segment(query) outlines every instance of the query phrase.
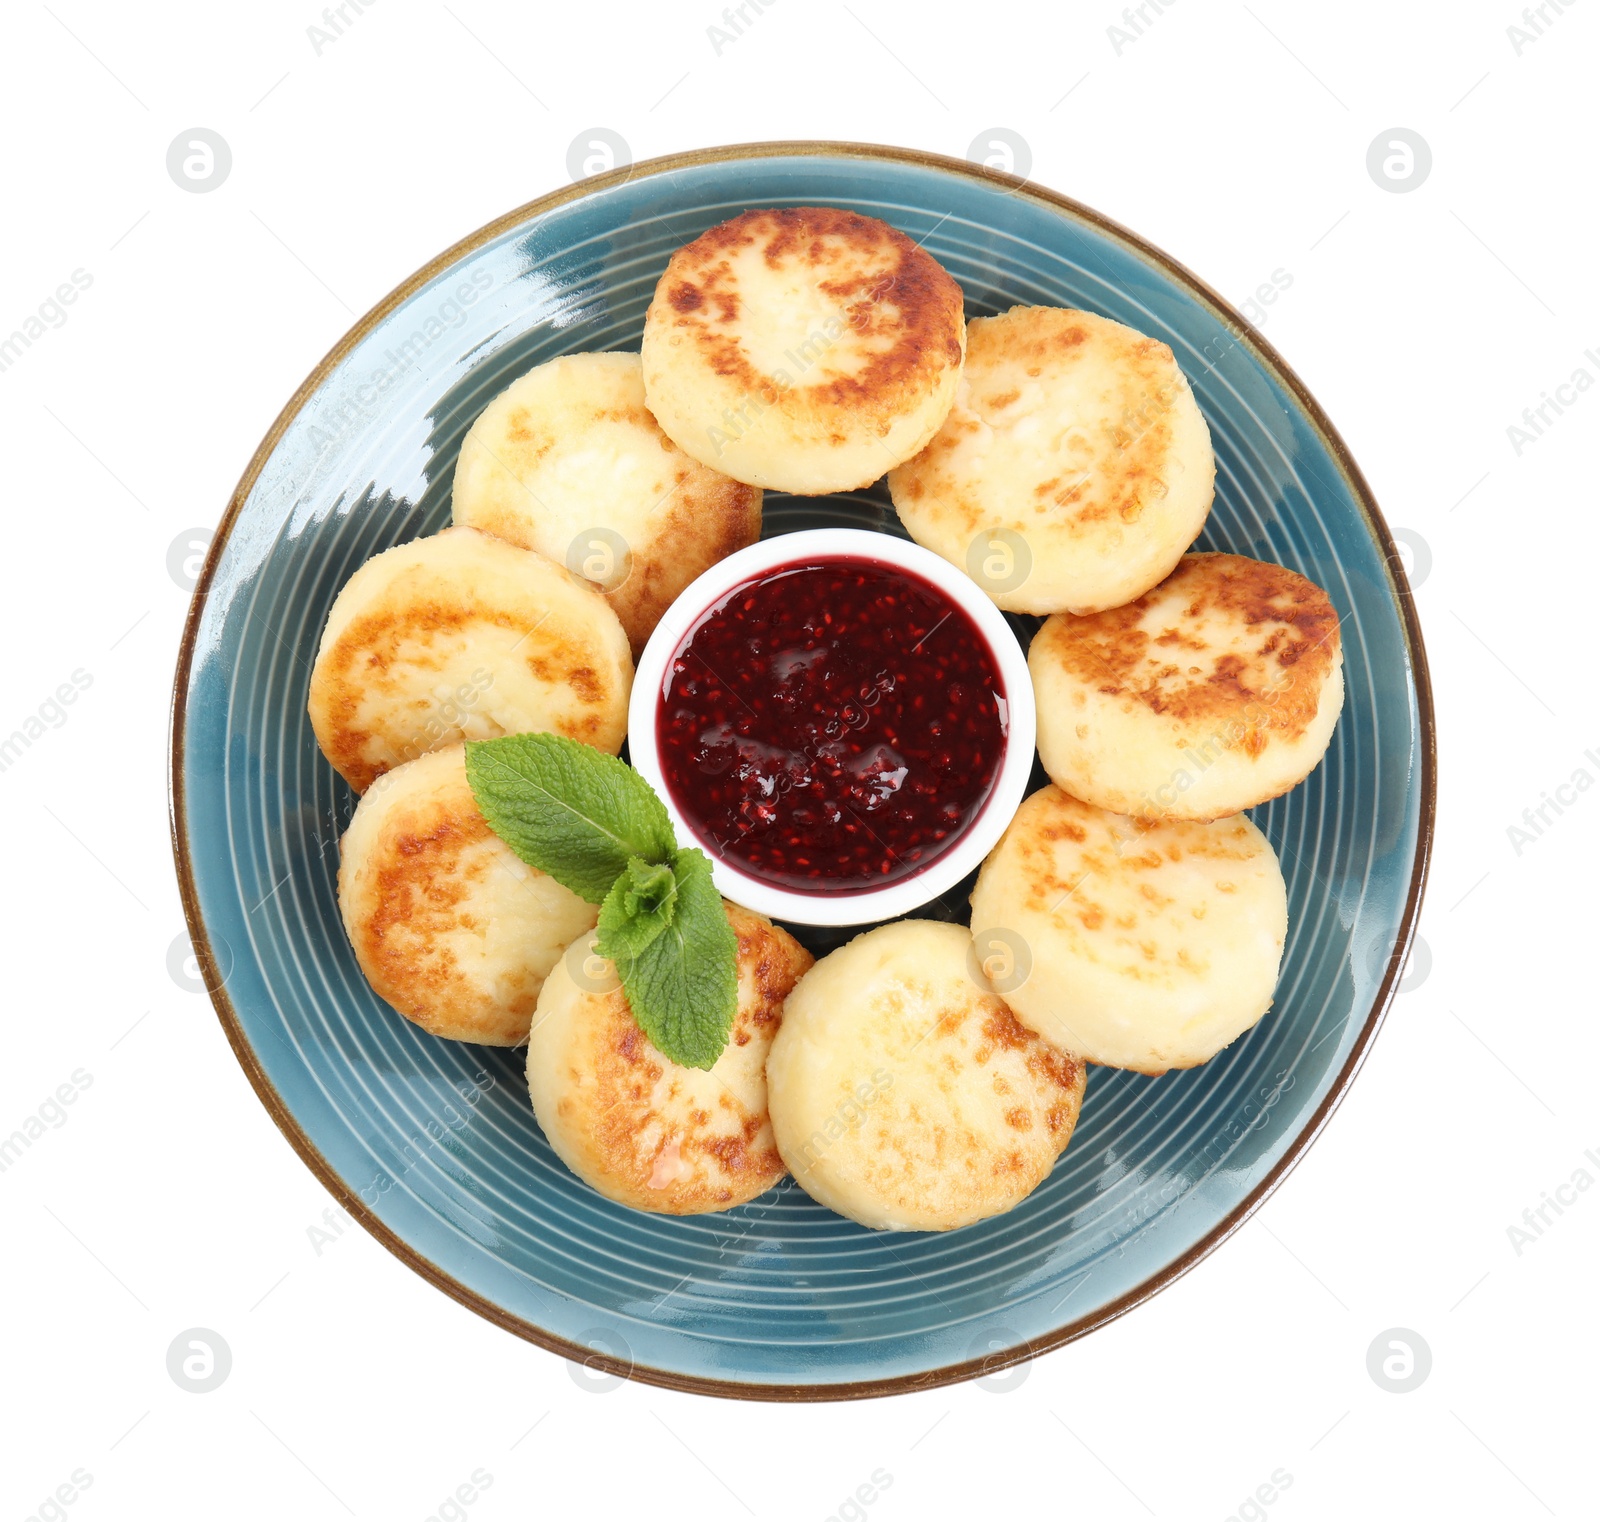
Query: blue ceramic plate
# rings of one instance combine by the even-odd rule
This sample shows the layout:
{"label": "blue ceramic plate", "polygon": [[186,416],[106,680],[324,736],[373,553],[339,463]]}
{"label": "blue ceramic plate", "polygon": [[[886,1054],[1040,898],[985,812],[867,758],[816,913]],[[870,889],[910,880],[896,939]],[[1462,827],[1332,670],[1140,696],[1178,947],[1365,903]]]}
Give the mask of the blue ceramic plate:
{"label": "blue ceramic plate", "polygon": [[[659,160],[584,182],[510,214],[439,257],[361,320],[314,372],[272,426],[231,501],[194,596],[177,675],[172,741],[172,828],[190,930],[223,1025],[258,1093],[301,1156],[374,1235],[431,1281],[499,1324],[572,1359],[681,1388],[773,1398],[859,1397],[971,1377],[1072,1339],[1135,1305],[1191,1266],[1245,1220],[1315,1136],[1370,1048],[1409,946],[1425,877],[1434,789],[1431,707],[1421,638],[1391,538],[1345,448],[1300,383],[1233,311],[1168,257],[1078,204],[968,164],[888,148],[801,143],[722,149]],[[1291,933],[1273,1013],[1205,1067],[1156,1079],[1094,1069],[1077,1134],[1046,1183],[1009,1215],[947,1234],[875,1235],[813,1204],[791,1182],[727,1214],[680,1219],[640,1214],[600,1199],[556,1160],[531,1115],[517,1054],[437,1041],[394,1014],[366,987],[343,933],[335,901],[336,844],[355,799],[318,753],[305,712],[310,665],[331,600],[356,568],[379,550],[447,524],[457,446],[482,407],[517,374],[564,351],[637,348],[651,291],[673,249],[743,208],[828,203],[883,218],[923,243],[964,286],[970,317],[1029,302],[1089,308],[1164,339],[1176,353],[1208,419],[1217,455],[1217,500],[1201,545],[1285,563],[1327,588],[1341,616],[1348,700],[1327,758],[1305,785],[1254,813],[1281,856],[1289,887]],[[881,489],[823,501],[767,496],[767,534],[830,522],[899,530]],[[962,891],[926,912],[962,918]]]}

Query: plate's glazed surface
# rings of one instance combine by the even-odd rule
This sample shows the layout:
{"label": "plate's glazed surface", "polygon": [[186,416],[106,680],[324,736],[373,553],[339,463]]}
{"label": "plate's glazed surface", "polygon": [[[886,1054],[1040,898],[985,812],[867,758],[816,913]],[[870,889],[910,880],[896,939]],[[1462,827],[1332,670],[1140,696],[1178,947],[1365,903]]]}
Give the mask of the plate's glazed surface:
{"label": "plate's glazed surface", "polygon": [[[301,1155],[376,1235],[422,1273],[494,1321],[572,1357],[681,1387],[773,1397],[870,1395],[968,1376],[1082,1334],[1158,1289],[1237,1227],[1315,1135],[1372,1041],[1415,926],[1433,818],[1433,726],[1420,636],[1387,531],[1342,447],[1300,384],[1225,306],[1171,261],[1083,208],[957,162],[886,149],[782,143],[693,154],[632,167],[523,208],[452,249],[363,319],[290,402],[241,481],[201,579],[180,659],[173,725],[174,841],[192,934],[224,1025],[258,1092]],[[1292,924],[1274,1011],[1206,1067],[1157,1079],[1093,1069],[1078,1134],[1048,1180],[1010,1215],[945,1235],[875,1235],[814,1206],[791,1182],[728,1214],[673,1220],[606,1203],[557,1162],[532,1119],[516,1054],[444,1043],[411,1026],[374,997],[356,967],[335,907],[336,844],[354,799],[318,753],[304,709],[310,665],[331,600],[352,572],[378,550],[446,524],[456,449],[477,413],[513,376],[564,351],[637,347],[646,303],[671,251],[714,223],[752,205],[833,204],[884,218],[924,243],[964,286],[970,317],[1025,303],[1085,306],[1169,342],[1206,415],[1217,451],[1217,502],[1200,545],[1284,562],[1327,588],[1341,617],[1348,701],[1326,761],[1302,787],[1253,814],[1282,856]],[[842,498],[767,498],[766,533],[837,523],[899,532],[882,486]],[[964,917],[964,885],[924,914]],[[853,932],[808,934],[818,951]]]}

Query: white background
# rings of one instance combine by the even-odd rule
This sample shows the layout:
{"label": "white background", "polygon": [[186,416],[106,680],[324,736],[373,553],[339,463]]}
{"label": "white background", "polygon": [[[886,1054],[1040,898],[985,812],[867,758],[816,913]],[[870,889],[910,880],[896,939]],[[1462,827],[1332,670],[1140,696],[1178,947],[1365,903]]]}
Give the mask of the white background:
{"label": "white background", "polygon": [[[1597,387],[1518,453],[1506,430],[1581,365],[1600,380],[1600,307],[1593,285],[1596,9],[1545,7],[1544,36],[1514,43],[1515,1],[1410,7],[1181,0],[1117,47],[1113,5],[952,7],[904,0],[777,0],[717,52],[712,3],[525,7],[480,0],[380,0],[317,53],[311,0],[234,7],[54,0],[8,11],[0,336],[82,269],[93,283],[0,377],[7,567],[0,733],[21,725],[77,670],[93,684],[1,777],[9,948],[0,1134],[22,1125],[80,1068],[92,1081],[0,1178],[5,1332],[0,1419],[0,1518],[27,1518],[78,1469],[92,1482],[46,1517],[428,1519],[478,1469],[491,1481],[451,1515],[826,1519],[878,1470],[892,1479],[860,1513],[877,1521],[1003,1514],[1132,1518],[1591,1517],[1599,1189],[1583,1192],[1518,1252],[1507,1230],[1580,1169],[1600,1180],[1593,955],[1600,790],[1585,792],[1519,853],[1507,829],[1580,768],[1600,779],[1593,654]],[[1030,145],[1034,177],[1143,232],[1239,304],[1279,269],[1293,278],[1262,325],[1326,407],[1413,550],[1440,714],[1440,838],[1421,930],[1428,946],[1362,1075],[1320,1142],[1259,1215],[1185,1280],[1117,1323],[1007,1379],[861,1405],[780,1408],[578,1383],[566,1364],[478,1320],[351,1227],[316,1251],[307,1232],[331,1203],[256,1102],[204,997],[167,960],[183,926],[166,839],[164,726],[185,597],[166,567],[174,538],[214,524],[255,445],[298,382],[357,316],[448,243],[566,179],[569,144],[596,125],[619,131],[637,157],[731,141],[832,136],[910,145],[958,156],[998,124]],[[232,174],[210,194],[186,194],[166,173],[168,143],[202,125],[232,146]],[[227,1340],[233,1370],[212,1394],[181,1390],[165,1369],[169,1342],[197,1325]],[[1391,194],[1368,176],[1368,144],[1394,126],[1422,134],[1434,164],[1418,189]],[[1398,1326],[1432,1349],[1427,1381],[1398,1395],[1368,1375],[1368,1345]],[[1240,1507],[1282,1469],[1273,1502]]]}

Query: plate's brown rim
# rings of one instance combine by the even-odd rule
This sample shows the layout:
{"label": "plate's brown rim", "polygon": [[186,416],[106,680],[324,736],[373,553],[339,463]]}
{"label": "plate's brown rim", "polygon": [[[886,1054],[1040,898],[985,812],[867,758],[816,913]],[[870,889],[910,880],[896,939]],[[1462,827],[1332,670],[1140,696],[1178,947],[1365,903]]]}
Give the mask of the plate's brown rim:
{"label": "plate's brown rim", "polygon": [[[269,428],[229,500],[193,592],[179,650],[170,719],[170,825],[180,893],[191,941],[226,1038],[263,1105],[300,1158],[365,1229],[415,1272],[485,1319],[553,1353],[597,1371],[701,1395],[776,1401],[865,1399],[928,1389],[998,1372],[1080,1338],[1147,1300],[1187,1272],[1242,1226],[1282,1181],[1325,1127],[1364,1061],[1387,1012],[1414,939],[1432,854],[1436,806],[1436,735],[1430,673],[1414,599],[1391,533],[1360,469],[1326,414],[1282,356],[1220,295],[1175,259],[1133,232],[1078,201],[1000,171],[921,150],[849,142],[775,141],[696,150],[643,161],[561,188],[497,218],[447,249],[390,292],[353,325],[301,384]],[[328,374],[391,310],[461,257],[512,228],[578,198],[637,179],[710,163],[783,156],[884,159],[983,180],[1066,213],[1110,235],[1192,291],[1291,390],[1343,473],[1383,554],[1406,636],[1418,706],[1421,747],[1418,838],[1401,925],[1379,990],[1344,1067],[1321,1103],[1261,1182],[1215,1228],[1178,1258],[1116,1300],[1043,1336],[988,1356],[909,1375],[834,1384],[768,1384],[695,1377],[626,1362],[567,1341],[515,1316],[451,1277],[384,1225],[314,1147],[255,1058],[224,985],[200,910],[188,845],[184,770],[184,720],[199,623],[222,550],[260,472],[290,423]]]}

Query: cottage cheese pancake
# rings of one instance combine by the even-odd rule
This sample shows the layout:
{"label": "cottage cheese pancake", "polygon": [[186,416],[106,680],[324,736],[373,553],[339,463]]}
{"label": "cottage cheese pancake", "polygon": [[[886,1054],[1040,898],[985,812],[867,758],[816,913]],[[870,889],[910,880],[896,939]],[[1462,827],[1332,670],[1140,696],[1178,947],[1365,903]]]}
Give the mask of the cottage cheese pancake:
{"label": "cottage cheese pancake", "polygon": [[785,997],[812,958],[791,936],[763,917],[733,904],[724,904],[738,943],[738,1003],[729,1044],[708,1071],[682,1067],[665,1057],[640,1030],[609,964],[590,953],[586,934],[545,984],[529,1040],[527,1080],[535,1114],[554,1150],[574,1173],[608,1198],[644,1211],[682,1215],[730,1209],[767,1191],[785,1175],[768,1116],[766,1068],[770,1046],[783,1018]]}
{"label": "cottage cheese pancake", "polygon": [[988,982],[964,927],[927,921],[898,921],[867,932],[817,963],[794,988],[768,1067],[771,1111],[779,1149],[798,1183],[818,1202],[869,1227],[891,1230],[948,1230],[1013,1208],[1045,1178],[1071,1136],[1084,1092],[1083,1062],[1024,1028]]}
{"label": "cottage cheese pancake", "polygon": [[761,529],[761,491],[704,466],[671,443],[646,407],[639,355],[626,353],[583,353],[559,357],[521,376],[492,401],[463,440],[453,485],[453,520],[545,555],[595,584],[619,615],[636,656],[668,605],[691,580],[732,551],[756,541]]}
{"label": "cottage cheese pancake", "polygon": [[864,487],[922,448],[943,421],[954,394],[965,348],[962,290],[934,259],[908,237],[879,220],[832,208],[753,210],[715,227],[673,255],[647,313],[641,351],[647,403],[662,427],[683,452],[741,481],[803,495]]}
{"label": "cottage cheese pancake", "polygon": [[575,936],[595,925],[596,908],[518,858],[491,830],[476,806],[466,777],[463,746],[454,744],[387,772],[361,799],[341,843],[338,891],[341,914],[358,962],[375,991],[402,1014],[436,1036],[510,1047],[525,1040],[544,979]]}
{"label": "cottage cheese pancake", "polygon": [[1003,609],[1027,613],[1088,612],[1119,606],[1163,580],[1198,534],[1212,502],[1214,467],[1209,431],[1169,346],[1093,313],[1060,308],[1017,307],[997,317],[972,320],[965,369],[952,409],[926,449],[890,474],[889,491],[911,537],[969,571]]}
{"label": "cottage cheese pancake", "polygon": [[368,561],[349,579],[332,606],[311,677],[308,708],[317,741],[330,762],[359,793],[390,768],[444,745],[529,732],[555,732],[615,755],[623,743],[633,670],[626,633],[602,594],[545,557],[468,528],[459,527],[394,547]]}
{"label": "cottage cheese pancake", "polygon": [[1099,1064],[1155,1074],[1204,1062],[1256,1023],[1270,1007],[1287,933],[1287,892],[1275,853],[1258,828],[1242,814],[1210,822],[1133,820],[1106,812],[1049,785],[1027,800],[981,870],[972,896],[973,930],[980,946],[999,936],[1020,948],[1003,996],[1025,1026]]}
{"label": "cottage cheese pancake", "polygon": [[1037,700],[1039,753],[1051,779],[1071,794],[1114,812],[1156,818],[1212,819],[1239,812],[1282,794],[1303,780],[1322,760],[1344,701],[1338,615],[1323,590],[1290,569],[1234,555],[1205,553],[1185,556],[1171,577],[1130,605],[1094,615],[1055,614],[1036,635],[1028,656]]}

